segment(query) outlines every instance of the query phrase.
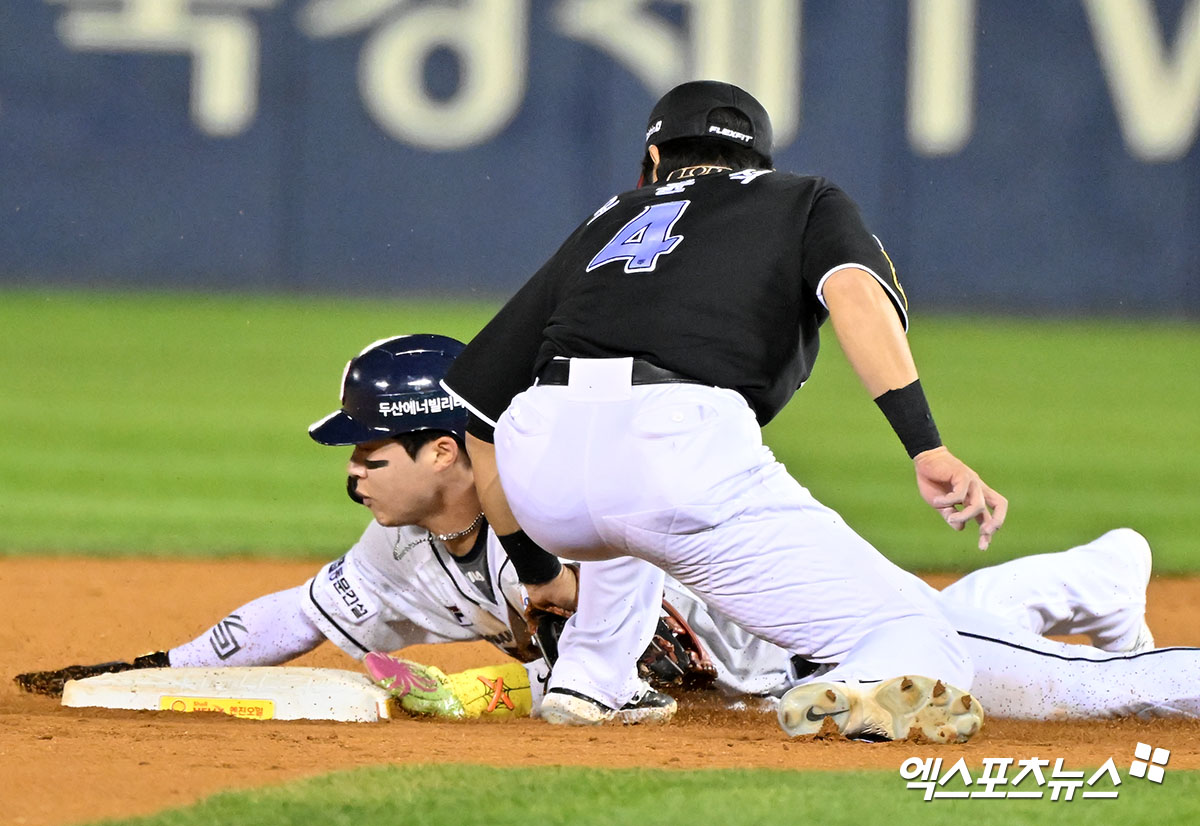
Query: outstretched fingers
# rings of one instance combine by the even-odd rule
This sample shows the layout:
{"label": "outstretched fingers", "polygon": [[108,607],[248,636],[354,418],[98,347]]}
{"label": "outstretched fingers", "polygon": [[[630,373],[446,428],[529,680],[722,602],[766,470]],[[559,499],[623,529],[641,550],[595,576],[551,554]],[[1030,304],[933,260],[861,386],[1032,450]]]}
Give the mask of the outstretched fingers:
{"label": "outstretched fingers", "polygon": [[979,549],[986,550],[995,534],[1003,524],[1007,513],[1007,500],[984,483],[977,473],[960,463],[944,482],[947,492],[930,498],[930,503],[953,530],[962,531],[970,521],[974,521],[980,526]]}
{"label": "outstretched fingers", "polygon": [[954,505],[938,509],[949,525],[957,531],[961,531],[971,521],[975,521],[979,526],[979,550],[987,550],[994,535],[1003,525],[1007,511],[1007,500],[976,476],[967,485],[960,505]]}
{"label": "outstretched fingers", "polygon": [[942,446],[917,455],[914,460],[919,493],[955,531],[962,531],[971,520],[979,525],[979,549],[986,550],[995,534],[1003,524],[1007,513],[1007,499],[986,485],[976,472]]}
{"label": "outstretched fingers", "polygon": [[977,475],[972,474],[967,483],[961,502],[961,506],[949,521],[952,527],[960,530],[971,520],[980,521],[987,512],[982,481]]}
{"label": "outstretched fingers", "polygon": [[931,481],[939,484],[947,492],[929,497],[929,503],[949,520],[949,515],[958,513],[959,507],[965,505],[969,497],[972,483],[980,479],[964,465],[959,462],[957,467],[950,472],[948,478],[943,481],[931,476]]}
{"label": "outstretched fingers", "polygon": [[987,508],[979,519],[980,531],[979,547],[981,551],[987,549],[993,536],[1002,526],[1006,517],[1008,505],[1006,498],[981,482],[983,489],[984,498]]}

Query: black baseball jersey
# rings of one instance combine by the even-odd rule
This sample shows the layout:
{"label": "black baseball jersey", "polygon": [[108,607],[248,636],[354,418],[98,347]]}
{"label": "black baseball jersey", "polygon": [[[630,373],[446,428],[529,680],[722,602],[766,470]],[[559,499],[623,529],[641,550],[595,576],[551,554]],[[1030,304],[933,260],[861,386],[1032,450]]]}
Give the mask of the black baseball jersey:
{"label": "black baseball jersey", "polygon": [[644,187],[613,197],[584,222],[457,357],[443,384],[475,413],[469,431],[488,440],[493,425],[515,395],[530,387],[541,368],[555,356],[592,358],[637,357],[713,386],[734,389],[748,401],[762,425],[774,417],[810,374],[819,346],[818,329],[829,314],[820,298],[825,278],[851,265],[871,273],[890,296],[907,329],[907,301],[892,266],[877,239],[866,230],[854,201],[825,179],[763,170],[745,170],[731,173],[714,173]]}

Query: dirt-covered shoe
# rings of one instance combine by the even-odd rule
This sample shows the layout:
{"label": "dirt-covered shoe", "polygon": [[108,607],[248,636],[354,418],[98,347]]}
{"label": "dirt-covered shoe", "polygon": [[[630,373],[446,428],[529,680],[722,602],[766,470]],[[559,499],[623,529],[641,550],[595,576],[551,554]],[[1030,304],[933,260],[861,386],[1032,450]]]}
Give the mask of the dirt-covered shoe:
{"label": "dirt-covered shoe", "polygon": [[614,709],[584,694],[569,689],[556,687],[548,689],[542,702],[540,716],[548,722],[559,725],[598,725],[609,722],[618,722],[629,725],[642,723],[665,724],[672,719],[677,710],[677,703],[671,696],[656,690],[643,681],[638,693],[619,709]]}
{"label": "dirt-covered shoe", "polygon": [[61,696],[66,682],[70,680],[84,679],[104,674],[115,673],[138,669],[170,667],[166,652],[158,651],[138,656],[131,661],[114,661],[90,665],[72,665],[58,670],[23,673],[16,676],[14,680],[23,690],[32,693],[55,697]]}
{"label": "dirt-covered shoe", "polygon": [[984,717],[983,708],[968,693],[935,679],[914,675],[873,682],[816,682],[799,685],[789,690],[781,699],[778,714],[781,727],[791,736],[819,734],[831,722],[847,738],[866,740],[919,740],[938,743],[965,742],[981,728]]}

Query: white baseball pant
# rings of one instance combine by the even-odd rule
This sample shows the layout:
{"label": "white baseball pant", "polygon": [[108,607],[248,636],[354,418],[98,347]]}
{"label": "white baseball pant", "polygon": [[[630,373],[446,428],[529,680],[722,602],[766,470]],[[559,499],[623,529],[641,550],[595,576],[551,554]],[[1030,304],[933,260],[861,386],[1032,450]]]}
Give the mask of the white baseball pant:
{"label": "white baseball pant", "polygon": [[[906,674],[923,674],[968,687],[974,674],[968,654],[923,582],[892,564],[787,474],[762,442],[760,428],[744,399],[734,391],[690,384],[631,385],[629,359],[572,360],[570,383],[564,386],[534,386],[516,397],[497,423],[495,445],[501,481],[516,519],[533,539],[558,556],[586,561],[633,555],[669,572],[713,609],[750,632],[814,661],[837,664],[828,679],[881,679]],[[648,601],[654,587],[639,587],[638,619],[617,630],[590,616],[582,604],[576,629],[599,628],[595,645],[633,651],[648,641],[657,617],[657,602]]]}

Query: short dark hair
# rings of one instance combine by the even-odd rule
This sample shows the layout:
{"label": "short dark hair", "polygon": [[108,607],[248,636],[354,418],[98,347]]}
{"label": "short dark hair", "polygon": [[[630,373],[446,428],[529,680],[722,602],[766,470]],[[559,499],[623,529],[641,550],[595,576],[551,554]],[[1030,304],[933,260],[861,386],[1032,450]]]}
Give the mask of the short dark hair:
{"label": "short dark hair", "polygon": [[[699,165],[716,165],[728,167],[735,171],[745,169],[767,169],[771,167],[771,159],[754,150],[723,139],[704,137],[688,137],[668,141],[659,146],[660,159],[658,169],[659,180],[665,179],[667,175],[676,170]],[[753,129],[750,120],[738,110],[730,107],[722,107],[712,110],[707,121],[708,125],[729,129],[737,132],[748,133]],[[650,182],[653,163],[647,153],[643,160],[643,181]]]}
{"label": "short dark hair", "polygon": [[462,438],[450,431],[431,429],[424,429],[397,434],[393,437],[405,450],[411,459],[415,460],[420,450],[426,445],[443,436],[448,436],[454,439],[465,456],[466,455],[465,444]]}

